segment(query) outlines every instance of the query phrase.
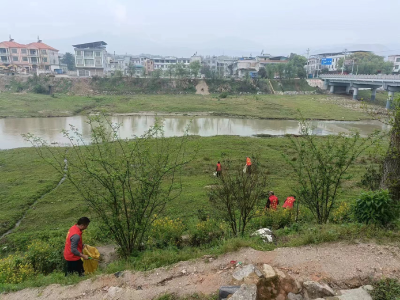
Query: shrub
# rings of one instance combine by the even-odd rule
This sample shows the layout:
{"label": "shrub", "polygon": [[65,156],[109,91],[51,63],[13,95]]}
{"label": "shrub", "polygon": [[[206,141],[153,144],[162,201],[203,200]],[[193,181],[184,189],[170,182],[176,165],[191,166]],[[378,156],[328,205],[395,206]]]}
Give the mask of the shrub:
{"label": "shrub", "polygon": [[381,225],[385,226],[395,220],[398,215],[398,204],[392,200],[387,190],[380,190],[378,191],[374,191],[362,193],[356,203],[354,211],[357,221],[363,223],[367,224],[372,223],[377,225]]}
{"label": "shrub", "polygon": [[62,270],[64,265],[63,255],[64,243],[65,242],[64,238],[53,238],[46,242],[36,240],[31,243],[28,247],[28,249],[25,255],[25,260],[32,266],[35,271],[45,274],[49,274],[55,270]]}
{"label": "shrub", "polygon": [[334,223],[342,223],[351,221],[352,210],[350,205],[347,202],[343,201],[336,210],[333,211],[331,221]]}
{"label": "shrub", "polygon": [[373,166],[369,166],[366,171],[364,175],[362,176],[360,184],[364,187],[370,190],[378,190],[379,188],[382,177],[382,168],[378,169],[374,168]]}
{"label": "shrub", "polygon": [[400,299],[400,283],[395,279],[391,279],[387,278],[389,279],[383,279],[373,284],[374,290],[370,292],[373,299],[376,300],[396,300]]}
{"label": "shrub", "polygon": [[278,229],[283,228],[290,225],[295,222],[295,217],[296,213],[294,209],[287,209],[279,208],[276,210],[269,209],[262,211],[257,211],[257,220],[256,222],[259,228],[264,228],[266,227],[272,229]]}
{"label": "shrub", "polygon": [[34,93],[41,94],[47,94],[48,90],[42,85],[41,84],[37,84],[32,88],[34,89],[32,89]]}
{"label": "shrub", "polygon": [[0,260],[0,283],[18,284],[35,275],[34,267],[22,257],[11,255],[9,256]]}
{"label": "shrub", "polygon": [[219,98],[223,98],[223,99],[228,97],[228,93],[226,92],[222,92],[219,96]]}
{"label": "shrub", "polygon": [[182,241],[182,235],[186,228],[182,221],[179,218],[175,220],[170,219],[167,217],[161,218],[154,221],[150,234],[148,241],[149,246],[154,246],[160,248],[170,245],[176,246],[180,246]]}
{"label": "shrub", "polygon": [[225,229],[224,223],[219,223],[213,219],[207,218],[207,220],[198,222],[195,226],[190,235],[190,244],[194,246],[198,246],[212,242],[214,240],[221,238],[224,234],[224,227]]}

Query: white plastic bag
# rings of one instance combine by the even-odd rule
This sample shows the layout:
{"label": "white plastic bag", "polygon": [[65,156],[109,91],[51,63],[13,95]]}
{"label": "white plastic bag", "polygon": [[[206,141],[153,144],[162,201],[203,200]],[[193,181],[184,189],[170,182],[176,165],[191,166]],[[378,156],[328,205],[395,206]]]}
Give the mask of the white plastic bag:
{"label": "white plastic bag", "polygon": [[217,176],[217,172],[213,172],[213,176]]}
{"label": "white plastic bag", "polygon": [[247,165],[245,165],[243,169],[243,173],[246,173],[247,169]]}

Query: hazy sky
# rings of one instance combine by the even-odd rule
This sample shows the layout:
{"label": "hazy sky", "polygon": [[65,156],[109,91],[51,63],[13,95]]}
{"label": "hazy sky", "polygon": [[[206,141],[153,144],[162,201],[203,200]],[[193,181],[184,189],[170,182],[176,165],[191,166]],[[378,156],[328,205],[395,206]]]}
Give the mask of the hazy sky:
{"label": "hazy sky", "polygon": [[312,54],[322,49],[374,45],[377,51],[400,50],[399,42],[400,0],[341,0],[331,1],[309,0],[281,0],[277,1],[259,0],[204,0],[198,1],[176,0],[34,0],[22,0],[17,2],[2,0],[0,23],[0,40],[7,40],[10,33],[17,42],[27,42],[36,40],[38,34],[43,41],[64,52],[73,50],[71,44],[103,40],[108,43],[108,51],[133,54],[146,53],[168,55],[191,56],[196,50],[200,54],[254,55],[263,52],[279,55],[294,52],[304,54],[309,47]]}

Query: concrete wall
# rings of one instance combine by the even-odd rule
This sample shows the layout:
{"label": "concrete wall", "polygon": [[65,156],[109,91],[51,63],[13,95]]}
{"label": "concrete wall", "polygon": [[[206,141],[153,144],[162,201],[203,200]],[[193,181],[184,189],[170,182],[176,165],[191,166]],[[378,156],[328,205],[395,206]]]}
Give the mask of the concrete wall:
{"label": "concrete wall", "polygon": [[308,79],[306,80],[309,85],[313,87],[317,87],[321,89],[326,89],[326,87],[324,85],[324,81],[323,81],[320,79]]}

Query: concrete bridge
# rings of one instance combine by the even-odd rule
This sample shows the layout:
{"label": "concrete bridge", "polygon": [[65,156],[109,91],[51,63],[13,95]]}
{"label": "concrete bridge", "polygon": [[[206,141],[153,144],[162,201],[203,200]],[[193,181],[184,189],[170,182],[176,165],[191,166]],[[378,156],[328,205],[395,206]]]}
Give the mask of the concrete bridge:
{"label": "concrete bridge", "polygon": [[388,110],[391,107],[395,92],[400,92],[400,75],[351,75],[329,74],[322,74],[318,77],[323,80],[327,89],[329,88],[330,92],[333,93],[337,90],[342,90],[349,94],[351,89],[353,92],[353,99],[358,100],[358,91],[360,88],[367,89],[371,89],[371,100],[375,101],[377,88],[381,88],[388,91],[388,97],[386,107]]}

